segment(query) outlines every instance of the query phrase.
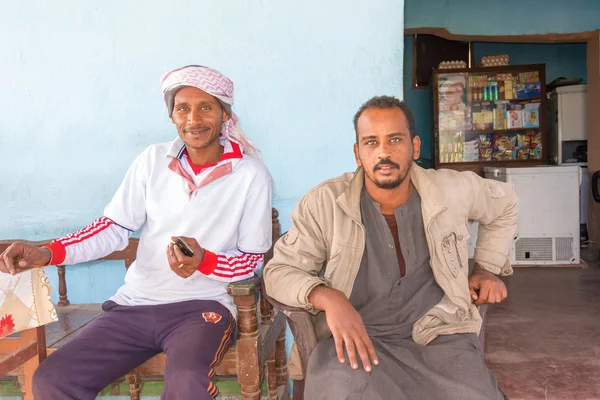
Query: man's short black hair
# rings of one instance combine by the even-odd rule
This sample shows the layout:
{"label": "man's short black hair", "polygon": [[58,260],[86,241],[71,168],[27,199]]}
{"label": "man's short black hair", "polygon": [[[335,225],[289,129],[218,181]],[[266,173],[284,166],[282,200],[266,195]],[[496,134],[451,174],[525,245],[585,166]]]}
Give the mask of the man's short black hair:
{"label": "man's short black hair", "polygon": [[415,137],[415,120],[412,112],[405,102],[391,96],[376,96],[364,103],[356,113],[353,121],[356,134],[356,139],[358,144],[357,122],[359,118],[366,109],[373,108],[384,109],[397,107],[402,110],[407,121],[411,139]]}

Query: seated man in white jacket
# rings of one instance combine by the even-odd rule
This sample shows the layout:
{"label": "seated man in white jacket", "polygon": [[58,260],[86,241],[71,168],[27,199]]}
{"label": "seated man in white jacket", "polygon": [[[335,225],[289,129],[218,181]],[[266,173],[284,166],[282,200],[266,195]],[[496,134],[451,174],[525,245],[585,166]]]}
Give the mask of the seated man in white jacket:
{"label": "seated man in white jacket", "polygon": [[[41,248],[18,242],[7,249],[0,259],[0,271],[14,274],[26,268],[60,264],[70,265],[100,258],[126,247],[131,233],[142,228],[136,260],[128,270],[124,285],[103,306],[104,313],[46,360],[35,373],[33,391],[36,400],[95,399],[99,391],[146,360],[161,352],[166,352],[168,358],[163,396],[170,399],[213,399],[219,391],[210,380],[213,370],[233,341],[236,313],[232,298],[226,292],[227,283],[251,277],[263,262],[263,254],[271,247],[271,211],[272,179],[258,152],[240,129],[238,119],[231,109],[233,102],[233,83],[217,71],[202,66],[188,66],[168,73],[163,77],[162,86],[169,114],[180,136],[172,142],[151,145],[136,158],[102,217],[83,229]],[[182,237],[184,252],[172,243]]]}

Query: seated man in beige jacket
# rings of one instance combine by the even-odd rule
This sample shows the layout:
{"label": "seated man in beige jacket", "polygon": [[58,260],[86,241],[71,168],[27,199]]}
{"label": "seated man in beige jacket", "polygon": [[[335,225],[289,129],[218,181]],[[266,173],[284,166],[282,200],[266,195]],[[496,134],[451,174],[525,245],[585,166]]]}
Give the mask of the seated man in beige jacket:
{"label": "seated man in beige jacket", "polygon": [[[507,255],[518,217],[518,200],[511,185],[481,178],[473,173],[448,170],[424,170],[413,163],[420,155],[420,139],[415,134],[414,119],[407,105],[392,97],[383,96],[371,99],[360,108],[354,119],[356,138],[354,149],[358,170],[322,183],[305,195],[293,212],[291,230],[275,245],[274,256],[264,270],[267,294],[286,305],[304,308],[315,315],[315,327],[320,341],[310,357],[306,379],[305,398],[312,400],[362,399],[495,400],[506,398],[485,363],[478,336],[482,320],[475,305],[500,302],[507,297],[506,287],[495,275],[511,275],[512,271]],[[468,273],[468,221],[480,221],[473,273]]]}

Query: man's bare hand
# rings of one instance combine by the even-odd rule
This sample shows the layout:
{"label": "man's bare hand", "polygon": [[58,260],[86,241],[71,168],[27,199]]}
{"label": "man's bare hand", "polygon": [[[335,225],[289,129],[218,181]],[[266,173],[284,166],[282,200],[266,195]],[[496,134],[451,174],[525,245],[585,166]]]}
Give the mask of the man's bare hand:
{"label": "man's bare hand", "polygon": [[[181,236],[181,239],[193,250],[194,254],[192,257],[185,256],[177,246],[171,243],[167,246],[167,255],[170,268],[178,275],[183,278],[187,278],[195,272],[204,258],[204,250],[194,238],[185,237]],[[178,237],[172,237],[172,242],[176,241]]]}
{"label": "man's bare hand", "polygon": [[14,275],[21,272],[26,269],[31,268],[36,268],[45,266],[50,261],[52,254],[50,250],[46,248],[37,247],[23,242],[13,242],[0,256],[0,272]]}
{"label": "man's bare hand", "polygon": [[[468,282],[471,296],[476,305],[500,303],[507,298],[507,289],[503,281],[493,274],[483,269],[476,264],[472,274],[469,278]],[[479,290],[479,294],[475,292]]]}
{"label": "man's bare hand", "polygon": [[344,294],[340,291],[323,286],[318,286],[309,293],[309,301],[318,309],[325,311],[327,323],[332,333],[335,343],[337,356],[341,363],[345,363],[344,346],[345,345],[351,367],[358,370],[357,351],[365,371],[371,372],[371,362],[378,366],[378,361],[373,344],[368,335],[361,317]]}

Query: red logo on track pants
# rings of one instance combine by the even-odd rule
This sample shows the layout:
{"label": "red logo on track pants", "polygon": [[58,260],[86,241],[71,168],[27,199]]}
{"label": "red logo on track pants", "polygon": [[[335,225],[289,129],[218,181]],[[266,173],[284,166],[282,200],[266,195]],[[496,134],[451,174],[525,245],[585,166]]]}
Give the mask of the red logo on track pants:
{"label": "red logo on track pants", "polygon": [[222,316],[214,312],[206,312],[202,314],[202,315],[206,322],[213,323],[218,323],[222,318]]}

